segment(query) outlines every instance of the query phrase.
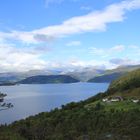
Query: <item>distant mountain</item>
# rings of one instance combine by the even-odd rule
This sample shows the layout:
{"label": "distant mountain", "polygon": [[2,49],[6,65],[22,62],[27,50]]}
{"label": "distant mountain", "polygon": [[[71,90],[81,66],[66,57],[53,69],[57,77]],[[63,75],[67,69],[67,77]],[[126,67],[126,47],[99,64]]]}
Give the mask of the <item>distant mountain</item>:
{"label": "distant mountain", "polygon": [[49,76],[43,75],[37,75],[39,76],[35,76],[29,77],[25,79],[18,82],[16,83],[23,84],[40,84],[55,83],[75,83],[80,81],[69,76],[63,75],[47,75]]}
{"label": "distant mountain", "polygon": [[84,82],[96,76],[97,75],[104,73],[104,70],[98,69],[92,67],[89,67],[85,68],[78,68],[74,70],[69,69],[65,69],[49,70],[32,70],[25,72],[19,72],[15,73],[17,72],[5,73],[0,73],[0,83],[11,82],[15,82],[25,79],[25,78],[39,75],[67,75],[73,77],[75,79],[77,79],[81,81],[85,81]]}
{"label": "distant mountain", "polygon": [[12,73],[0,73],[0,83],[14,82],[21,79],[19,78],[22,77],[17,74],[19,73],[14,73],[10,72]]}
{"label": "distant mountain", "polygon": [[0,83],[2,84],[3,83],[16,82],[24,79],[28,77],[40,75],[51,75],[60,74],[56,71],[49,71],[45,70],[47,71],[43,70],[29,70],[31,71],[23,72],[16,72],[4,73],[0,73]]}
{"label": "distant mountain", "polygon": [[67,72],[66,75],[70,75],[70,76],[79,80],[85,82],[92,78],[96,76],[104,73],[106,71],[102,69],[91,68],[93,67],[87,67],[89,68],[78,69],[80,70],[75,70],[71,72]]}
{"label": "distant mountain", "polygon": [[140,68],[140,65],[128,65],[124,66],[120,66],[115,69],[108,70],[104,73],[106,74],[118,72],[129,72]]}
{"label": "distant mountain", "polygon": [[105,74],[100,76],[94,77],[94,78],[89,80],[88,82],[102,83],[109,83],[114,80],[120,77],[126,73],[117,72],[119,73],[117,73]]}
{"label": "distant mountain", "polygon": [[67,75],[73,78],[79,80],[77,81],[88,82],[110,82],[123,75],[130,71],[134,70],[138,68],[140,68],[140,65],[131,66],[133,65],[129,66],[121,66],[115,69],[110,70],[106,70],[102,68],[102,69],[94,67],[87,67],[85,68],[81,67],[73,69],[65,69],[47,70],[32,70],[24,72],[14,72],[4,73],[0,73],[0,84],[7,83],[13,83],[19,81],[20,81],[29,77],[41,75],[47,76],[50,75]]}
{"label": "distant mountain", "polygon": [[109,70],[107,70],[103,73],[105,74],[103,74],[96,76],[93,78],[87,81],[90,82],[101,83],[105,82],[109,83],[122,76],[128,73],[129,72],[137,69],[140,68],[140,65],[136,65],[132,66],[121,66],[115,69]]}

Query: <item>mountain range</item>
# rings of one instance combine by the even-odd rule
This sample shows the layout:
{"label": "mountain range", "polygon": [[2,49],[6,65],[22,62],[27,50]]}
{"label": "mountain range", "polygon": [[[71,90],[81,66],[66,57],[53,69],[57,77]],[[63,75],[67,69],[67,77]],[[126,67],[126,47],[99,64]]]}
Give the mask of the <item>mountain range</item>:
{"label": "mountain range", "polygon": [[[4,73],[0,73],[0,84],[7,83],[13,83],[21,81],[27,79],[26,81],[28,81],[28,79],[32,79],[33,77],[34,76],[42,76],[43,79],[43,76],[53,77],[58,75],[59,77],[59,81],[63,81],[63,76],[69,76],[74,79],[78,81],[85,82],[103,83],[105,82],[109,83],[118,78],[124,75],[133,70],[140,68],[140,65],[129,65],[127,66],[120,66],[115,69],[108,70],[104,69],[98,69],[93,67],[81,68],[73,70],[69,71],[71,70],[33,70],[25,72],[14,72]],[[42,80],[40,78],[40,84]],[[49,83],[49,81],[47,82],[46,80],[46,83]],[[39,77],[35,77],[37,78]]]}

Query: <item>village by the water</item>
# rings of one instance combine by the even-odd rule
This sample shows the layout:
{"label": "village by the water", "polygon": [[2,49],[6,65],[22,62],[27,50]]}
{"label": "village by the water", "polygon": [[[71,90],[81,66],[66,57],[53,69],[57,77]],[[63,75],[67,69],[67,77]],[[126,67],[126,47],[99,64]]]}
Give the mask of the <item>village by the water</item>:
{"label": "village by the water", "polygon": [[[114,102],[121,102],[125,100],[127,100],[120,96],[112,96],[114,97],[103,98],[102,101],[103,102],[109,103]],[[132,98],[130,99],[126,99],[131,102],[136,103],[140,102],[140,100],[136,98]]]}

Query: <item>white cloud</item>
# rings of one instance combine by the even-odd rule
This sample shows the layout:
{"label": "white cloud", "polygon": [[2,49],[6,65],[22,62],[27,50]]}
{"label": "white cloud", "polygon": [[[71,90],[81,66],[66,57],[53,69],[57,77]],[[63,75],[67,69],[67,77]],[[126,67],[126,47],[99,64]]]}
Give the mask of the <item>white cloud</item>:
{"label": "white cloud", "polygon": [[32,51],[34,50],[31,50],[27,51],[26,49],[22,49],[16,48],[11,44],[0,44],[0,64],[1,72],[12,71],[27,71],[33,69],[42,69],[46,66],[46,62],[44,60],[40,59],[41,54],[37,53],[38,52],[34,53]]}
{"label": "white cloud", "polygon": [[51,4],[55,4],[53,3],[58,4],[59,4],[65,0],[46,0],[45,3],[46,8]]}
{"label": "white cloud", "polygon": [[43,42],[45,37],[45,39],[48,39],[50,37],[48,36],[56,38],[57,37],[63,37],[63,36],[75,34],[80,33],[92,32],[101,31],[105,31],[107,26],[109,23],[120,22],[124,20],[126,12],[131,10],[138,9],[140,8],[140,0],[127,0],[119,3],[110,5],[106,7],[106,8],[100,11],[94,11],[89,13],[89,14],[77,17],[74,17],[63,22],[62,24],[58,25],[50,26],[46,27],[31,31],[26,32],[20,31],[13,31],[5,33],[6,32],[0,32],[0,38],[7,39],[11,38],[12,39],[23,41],[25,43],[37,43],[41,41],[41,40],[36,39],[36,36],[43,36]]}
{"label": "white cloud", "polygon": [[69,42],[65,45],[68,46],[80,46],[81,44],[81,42],[79,41],[73,41]]}
{"label": "white cloud", "polygon": [[59,69],[64,70],[64,69],[68,71],[73,71],[73,70],[82,68],[91,67],[102,69],[109,68],[114,68],[114,64],[113,64],[108,61],[95,60],[87,61],[77,59],[73,59],[71,60],[60,62],[55,61],[53,62],[47,62],[47,67],[49,67],[51,69]]}
{"label": "white cloud", "polygon": [[105,50],[102,48],[91,47],[90,49],[90,53],[94,54],[95,55],[101,55],[105,54]]}
{"label": "white cloud", "polygon": [[125,46],[123,45],[119,45],[112,47],[110,50],[110,51],[115,52],[121,52],[125,50]]}
{"label": "white cloud", "polygon": [[[2,44],[1,42],[0,47],[0,62],[1,72],[18,72],[31,70],[36,69],[40,70],[43,69],[73,69],[81,67],[94,66],[98,65],[99,67],[99,62],[95,61],[89,61],[73,60],[65,61],[61,62],[55,61],[44,61],[41,57],[43,53],[41,52],[36,51],[34,48],[26,50],[28,49],[24,48],[14,48],[16,47],[12,44]],[[100,62],[100,65],[106,64],[106,62]]]}
{"label": "white cloud", "polygon": [[[47,9],[49,5],[54,4],[60,4],[65,1],[67,1],[65,0],[45,0],[45,6]],[[76,2],[80,0],[67,0],[68,1]]]}
{"label": "white cloud", "polygon": [[81,6],[80,9],[82,10],[84,10],[88,11],[92,9],[90,6]]}
{"label": "white cloud", "polygon": [[128,48],[130,48],[133,52],[134,50],[135,54],[139,54],[140,56],[140,46],[132,45],[128,46]]}
{"label": "white cloud", "polygon": [[129,58],[114,58],[110,60],[93,60],[89,61],[76,59],[66,60],[62,61],[64,62],[56,61],[46,61],[41,57],[43,56],[46,48],[43,47],[42,49],[44,50],[40,51],[37,49],[36,51],[36,48],[27,48],[29,49],[23,48],[17,48],[12,44],[4,44],[0,43],[0,64],[1,72],[16,72],[32,70],[52,69],[59,69],[72,70],[86,67],[103,68],[111,69],[116,67],[120,65],[127,65],[136,64],[140,64],[140,61],[128,59]]}
{"label": "white cloud", "polygon": [[135,65],[140,64],[140,61],[128,59],[129,58],[114,58],[110,60],[110,63],[115,64],[117,66],[124,65],[122,66],[127,65]]}
{"label": "white cloud", "polygon": [[121,65],[136,65],[140,64],[140,61],[138,60],[134,60],[126,58],[111,58],[113,59],[105,60],[94,60],[86,61],[82,60],[74,59],[64,62],[51,62],[50,64],[48,63],[49,66],[53,69],[63,69],[71,71],[74,70],[84,68],[90,67],[98,69],[113,69]]}
{"label": "white cloud", "polygon": [[131,50],[130,54],[132,54],[130,56],[135,58],[136,56],[139,60],[140,56],[140,46],[132,45],[130,45],[130,47],[129,45],[127,49],[129,50],[130,49]]}
{"label": "white cloud", "polygon": [[101,48],[91,47],[89,51],[90,51],[90,53],[94,54],[92,55],[97,55],[103,57],[109,57],[107,56],[111,57],[111,56],[122,52],[125,51],[125,46],[123,45],[117,45],[111,48]]}

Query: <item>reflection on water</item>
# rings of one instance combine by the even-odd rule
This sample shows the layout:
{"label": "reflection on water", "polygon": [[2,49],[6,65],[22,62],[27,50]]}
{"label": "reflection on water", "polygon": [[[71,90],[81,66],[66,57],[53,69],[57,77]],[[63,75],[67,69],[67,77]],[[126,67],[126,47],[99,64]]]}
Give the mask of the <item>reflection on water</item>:
{"label": "reflection on water", "polygon": [[63,104],[65,104],[72,101],[78,101],[86,99],[98,93],[98,92],[102,92],[106,90],[109,84],[105,83],[75,83],[73,84],[55,84],[35,85],[18,85],[14,86],[0,87],[0,89],[2,92],[7,94],[6,100],[4,101],[11,102],[14,106],[14,107],[8,110],[6,110],[0,111],[0,123],[10,123],[16,120],[18,120],[27,117],[31,115],[34,115],[40,112],[48,111],[56,107],[60,107]]}

